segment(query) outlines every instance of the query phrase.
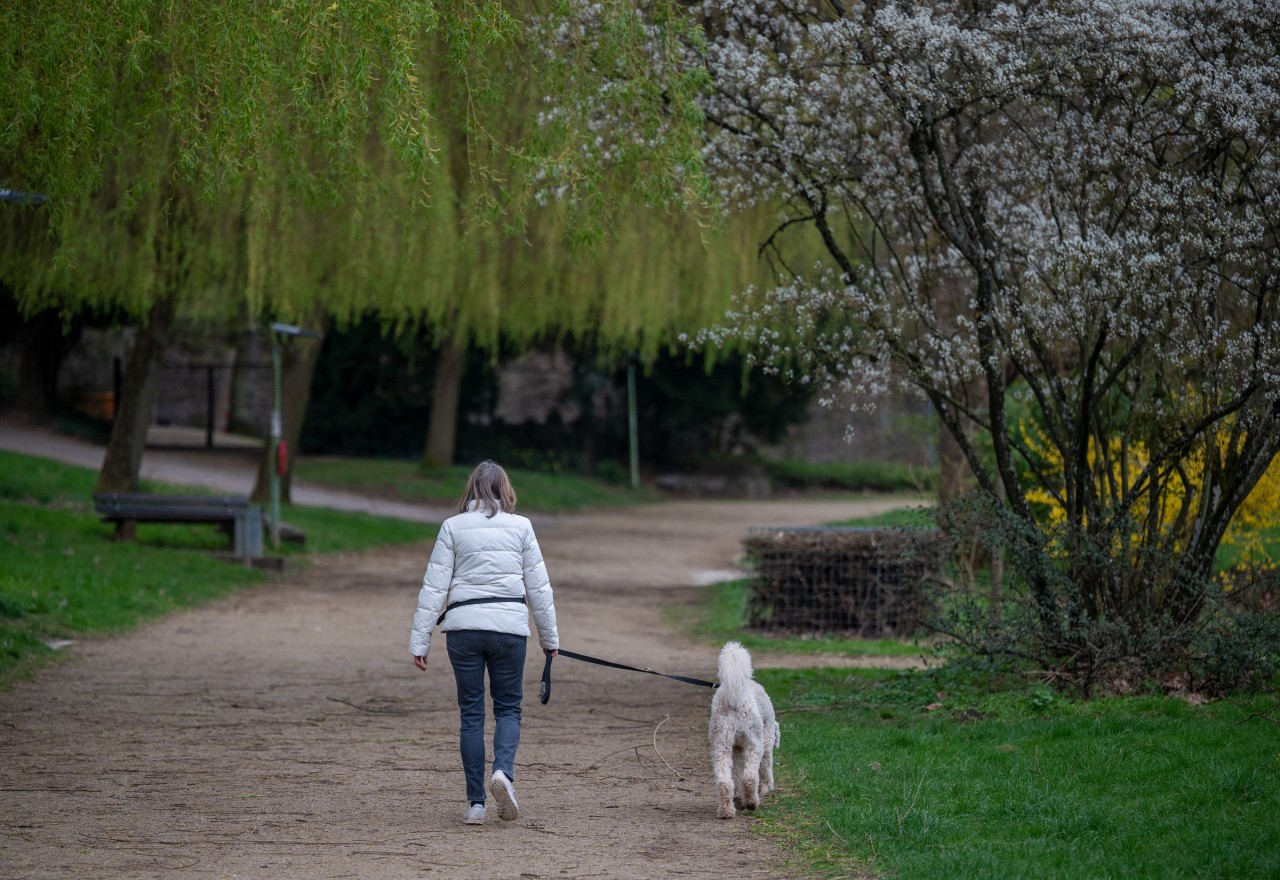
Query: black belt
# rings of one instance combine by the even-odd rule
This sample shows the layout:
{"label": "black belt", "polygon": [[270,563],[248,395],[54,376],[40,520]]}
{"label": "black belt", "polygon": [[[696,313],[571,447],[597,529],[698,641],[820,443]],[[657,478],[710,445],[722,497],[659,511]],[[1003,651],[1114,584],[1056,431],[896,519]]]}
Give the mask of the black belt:
{"label": "black belt", "polygon": [[518,597],[484,597],[462,600],[449,604],[437,619],[437,626],[442,623],[449,611],[460,607],[479,604],[498,603],[505,603],[509,602],[513,603],[526,604],[526,598],[522,596]]}
{"label": "black belt", "polygon": [[[558,652],[560,656],[564,656],[586,662],[608,667],[651,674],[698,686],[713,688],[718,688],[719,684],[709,681],[685,676],[666,674],[647,668],[641,668],[618,663],[566,650],[562,648]],[[545,704],[550,700],[551,686],[550,674],[553,655],[547,654],[541,681],[539,696],[541,703]]]}

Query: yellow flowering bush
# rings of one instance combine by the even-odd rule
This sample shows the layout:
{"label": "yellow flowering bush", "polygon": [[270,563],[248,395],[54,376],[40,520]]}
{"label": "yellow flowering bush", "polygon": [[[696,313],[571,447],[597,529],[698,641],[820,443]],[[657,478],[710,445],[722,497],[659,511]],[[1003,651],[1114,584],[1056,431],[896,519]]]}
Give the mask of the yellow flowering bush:
{"label": "yellow flowering bush", "polygon": [[[1223,546],[1232,548],[1235,568],[1274,569],[1280,566],[1280,557],[1269,544],[1280,540],[1280,459],[1276,458],[1238,509],[1223,538]],[[1193,517],[1178,517],[1188,500],[1203,485],[1207,450],[1202,445],[1169,472],[1156,488],[1143,494],[1130,510],[1131,522],[1157,529],[1175,550],[1184,549],[1193,529]],[[1036,460],[1042,480],[1050,481],[1048,487],[1027,474],[1025,498],[1041,513],[1042,523],[1052,529],[1065,524],[1067,513],[1064,501],[1066,489],[1061,454],[1034,422],[1025,421],[1019,426],[1024,447]],[[1103,455],[1096,438],[1090,438],[1087,459],[1095,490],[1102,498],[1117,498],[1125,487],[1132,486],[1150,462],[1146,446],[1112,436]],[[1117,555],[1135,552],[1145,538],[1136,528],[1132,534],[1114,536],[1111,549]],[[1228,429],[1218,431],[1212,453],[1220,457],[1230,440]]]}

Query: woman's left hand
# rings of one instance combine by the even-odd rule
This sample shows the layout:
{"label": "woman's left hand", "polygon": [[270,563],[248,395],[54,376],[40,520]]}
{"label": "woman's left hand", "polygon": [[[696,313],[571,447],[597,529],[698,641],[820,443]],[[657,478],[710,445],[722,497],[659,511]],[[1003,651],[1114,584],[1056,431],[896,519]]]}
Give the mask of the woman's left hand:
{"label": "woman's left hand", "polygon": [[427,656],[415,656],[414,659],[415,665],[421,670],[426,671],[428,664],[428,660]]}

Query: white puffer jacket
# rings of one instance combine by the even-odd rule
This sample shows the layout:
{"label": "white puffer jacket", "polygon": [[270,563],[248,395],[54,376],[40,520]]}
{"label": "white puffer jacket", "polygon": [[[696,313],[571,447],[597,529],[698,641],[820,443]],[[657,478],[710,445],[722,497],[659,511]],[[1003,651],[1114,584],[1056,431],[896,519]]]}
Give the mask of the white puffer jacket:
{"label": "white puffer jacket", "polygon": [[446,520],[441,526],[420,590],[410,641],[412,655],[427,656],[436,620],[449,604],[476,598],[525,597],[528,606],[513,601],[469,605],[449,611],[440,630],[485,630],[530,636],[528,617],[531,609],[536,624],[541,647],[553,651],[559,644],[553,596],[544,561],[531,524],[526,517],[501,511],[489,517],[472,502],[469,509]]}

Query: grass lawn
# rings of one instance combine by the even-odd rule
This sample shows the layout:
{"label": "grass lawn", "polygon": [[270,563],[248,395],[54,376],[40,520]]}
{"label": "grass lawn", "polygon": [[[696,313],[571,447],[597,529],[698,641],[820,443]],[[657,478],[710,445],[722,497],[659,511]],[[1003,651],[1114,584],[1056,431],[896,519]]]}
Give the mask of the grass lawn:
{"label": "grass lawn", "polygon": [[[296,475],[301,479],[314,483],[411,501],[454,505],[461,496],[472,468],[460,465],[423,471],[416,462],[388,459],[304,458],[296,462]],[[559,474],[511,469],[508,473],[516,490],[519,511],[557,512],[601,506],[614,506],[653,500],[660,497],[649,489],[636,490],[575,474]]]}
{"label": "grass lawn", "polygon": [[761,464],[775,484],[783,488],[812,490],[821,489],[863,492],[931,492],[937,488],[937,468],[879,462],[809,462],[797,460],[764,460]]}
{"label": "grass lawn", "polygon": [[943,670],[906,673],[836,670],[764,670],[758,675],[779,708],[783,733],[778,758],[781,791],[760,812],[768,829],[787,835],[818,871],[835,875],[861,871],[895,878],[1001,878],[1275,878],[1280,874],[1280,702],[1273,696],[1241,697],[1196,707],[1165,696],[1072,702],[1043,689]]}
{"label": "grass lawn", "polygon": [[879,528],[919,528],[932,529],[937,528],[936,511],[932,505],[921,505],[904,507],[867,517],[831,523],[832,526],[844,527]]}
{"label": "grass lawn", "polygon": [[[137,542],[117,544],[111,540],[113,529],[92,512],[91,494],[96,475],[93,471],[0,451],[0,688],[51,658],[55,653],[45,642],[124,630],[147,618],[206,601],[269,578],[267,574],[213,558],[206,551],[225,551],[228,538],[214,526],[139,525]],[[311,553],[360,550],[382,544],[413,542],[434,537],[436,527],[367,515],[289,506],[284,517],[307,532],[305,549],[285,548],[296,565]],[[146,491],[189,491],[147,483]]]}
{"label": "grass lawn", "polygon": [[[1037,684],[951,666],[926,670],[760,669],[757,674],[779,711],[783,743],[776,754],[779,789],[757,813],[766,831],[778,835],[809,871],[830,877],[881,876],[902,880],[961,878],[965,880],[1097,880],[1101,878],[1280,878],[1280,699],[1273,695],[1240,696],[1196,707],[1174,698],[1155,696],[1075,701]],[[920,647],[896,642],[826,639],[775,639],[740,631],[747,586],[741,581],[707,587],[695,607],[679,609],[682,626],[710,642],[737,638],[755,652],[919,653]],[[930,511],[906,510],[840,525],[931,526]]]}

